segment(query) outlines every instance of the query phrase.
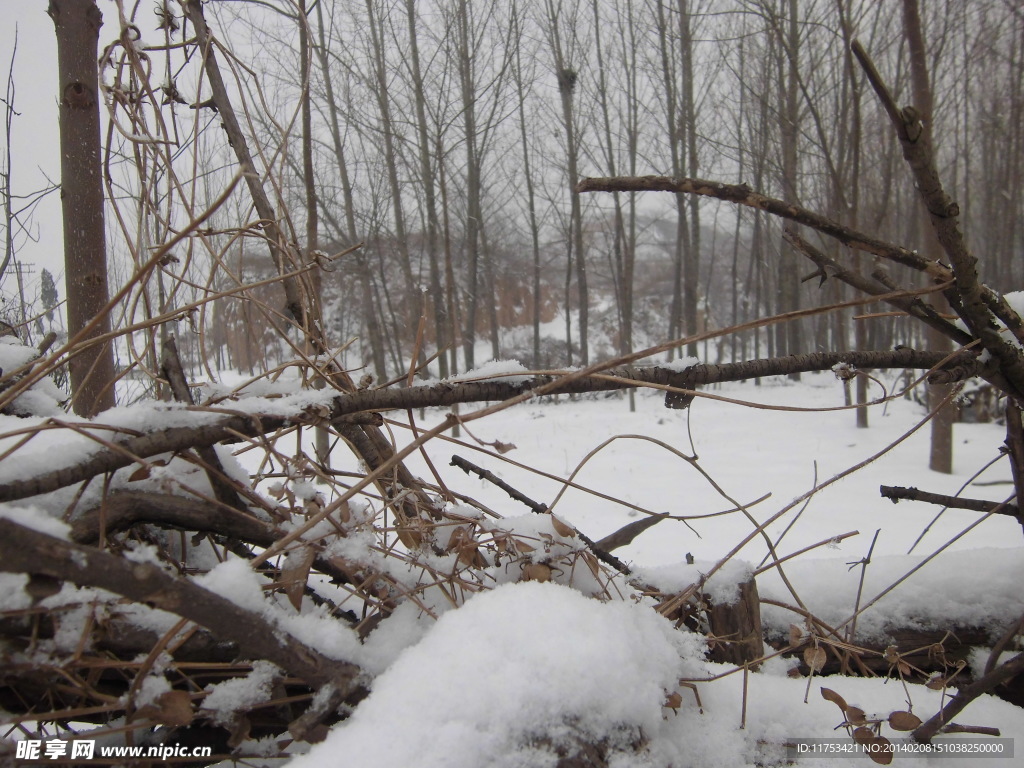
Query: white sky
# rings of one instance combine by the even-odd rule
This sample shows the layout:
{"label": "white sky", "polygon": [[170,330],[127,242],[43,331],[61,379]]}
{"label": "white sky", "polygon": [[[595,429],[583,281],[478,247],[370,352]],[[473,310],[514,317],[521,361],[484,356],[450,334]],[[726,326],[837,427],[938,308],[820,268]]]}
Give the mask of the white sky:
{"label": "white sky", "polygon": [[[53,24],[46,12],[46,0],[0,0],[4,23],[0,28],[0,64],[5,90],[17,33],[17,48],[13,72],[15,87],[14,105],[16,112],[12,127],[11,147],[12,182],[14,195],[28,195],[48,185],[47,178],[58,183],[59,175],[56,46]],[[36,274],[44,266],[57,276],[63,272],[62,229],[59,197],[54,192],[38,207],[28,225],[34,242],[16,233],[17,257],[31,266]],[[100,6],[109,16],[114,9],[104,1]],[[0,135],[0,145],[6,145],[6,138]]]}

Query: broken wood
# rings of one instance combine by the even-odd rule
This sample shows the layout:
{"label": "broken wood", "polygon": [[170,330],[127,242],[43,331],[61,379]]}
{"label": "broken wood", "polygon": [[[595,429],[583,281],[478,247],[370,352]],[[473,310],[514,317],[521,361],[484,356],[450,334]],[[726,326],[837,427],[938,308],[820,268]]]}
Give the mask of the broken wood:
{"label": "broken wood", "polygon": [[755,579],[751,577],[737,585],[739,592],[737,600],[732,603],[712,603],[707,612],[711,634],[709,645],[709,657],[712,661],[740,666],[750,665],[750,669],[758,669],[758,663],[765,655],[765,651],[760,614],[760,601]]}

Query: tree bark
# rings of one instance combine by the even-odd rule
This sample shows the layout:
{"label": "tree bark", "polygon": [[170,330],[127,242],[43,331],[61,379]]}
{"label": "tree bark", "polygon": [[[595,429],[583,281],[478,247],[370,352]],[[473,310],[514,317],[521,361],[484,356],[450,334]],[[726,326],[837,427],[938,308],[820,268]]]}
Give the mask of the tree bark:
{"label": "tree bark", "polygon": [[[106,306],[109,298],[105,244],[97,58],[102,15],[94,0],[51,0],[48,11],[54,23],[57,38],[61,160],[61,188],[67,292],[69,333],[72,338],[83,332],[82,341],[110,332],[110,321]],[[69,362],[73,408],[80,416],[91,417],[115,404],[115,370],[112,343],[106,342],[73,354]]]}
{"label": "tree bark", "polygon": [[[922,138],[932,147],[932,132],[933,96],[927,67],[925,46],[919,10],[916,0],[903,0],[903,31],[908,43],[913,100],[920,114],[923,131]],[[939,409],[932,421],[929,466],[934,471],[947,474],[952,473],[952,454],[953,426],[957,410],[955,404],[949,403],[946,407]],[[925,239],[923,251],[928,258],[938,260],[943,254],[938,240],[928,221],[928,211],[921,205],[919,214],[922,219],[922,233]],[[950,385],[930,384],[928,388],[929,406],[933,409],[949,397]],[[948,350],[951,346],[946,338],[930,330],[925,333],[930,348],[937,350]],[[948,303],[942,302],[938,308],[940,312],[949,309]]]}

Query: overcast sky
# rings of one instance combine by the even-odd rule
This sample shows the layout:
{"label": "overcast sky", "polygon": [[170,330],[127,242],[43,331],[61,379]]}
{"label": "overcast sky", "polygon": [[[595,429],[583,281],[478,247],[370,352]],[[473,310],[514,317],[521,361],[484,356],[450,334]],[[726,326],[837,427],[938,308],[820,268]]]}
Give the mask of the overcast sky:
{"label": "overcast sky", "polygon": [[[28,195],[48,185],[47,177],[58,183],[59,177],[56,47],[53,24],[46,12],[47,0],[0,0],[5,23],[0,28],[0,65],[5,86],[17,35],[17,44],[13,72],[15,87],[14,106],[17,113],[13,119],[11,143],[13,191],[15,195]],[[56,275],[63,273],[62,228],[59,199],[54,192],[39,206],[28,224],[32,235],[39,242],[32,242],[22,233],[16,236],[17,255],[37,273],[44,266]],[[101,7],[105,14],[115,15],[113,5],[102,1]],[[10,293],[13,288],[4,281],[4,293]],[[6,145],[6,139],[0,131],[0,144]],[[64,288],[58,288],[63,298]]]}

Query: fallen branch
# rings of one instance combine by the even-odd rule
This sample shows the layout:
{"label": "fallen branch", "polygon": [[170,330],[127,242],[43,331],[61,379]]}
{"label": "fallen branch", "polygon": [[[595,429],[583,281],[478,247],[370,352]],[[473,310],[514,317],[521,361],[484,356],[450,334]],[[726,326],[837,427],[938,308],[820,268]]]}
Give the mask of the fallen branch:
{"label": "fallen branch", "polygon": [[1019,507],[1013,504],[974,499],[969,499],[924,491],[918,489],[914,487],[894,487],[881,485],[880,490],[881,496],[897,503],[901,500],[912,500],[935,504],[939,504],[949,508],[962,509],[988,513],[993,513],[1006,515],[1021,519]]}
{"label": "fallen branch", "polygon": [[544,388],[544,395],[572,394],[629,389],[650,384],[689,390],[705,384],[795,373],[828,370],[840,362],[867,369],[908,368],[929,370],[943,365],[928,377],[943,384],[980,374],[982,366],[971,353],[945,354],[903,348],[889,351],[847,352],[824,352],[719,365],[696,365],[680,370],[656,366],[623,366],[606,370],[595,376],[568,376],[564,383],[549,374],[514,383],[498,380],[438,384],[408,388],[369,390],[340,394],[331,401],[329,414],[322,416],[299,411],[290,416],[245,414],[223,415],[223,406],[214,412],[196,408],[211,415],[210,423],[195,427],[178,427],[117,440],[115,449],[99,450],[83,462],[27,478],[0,483],[0,502],[12,501],[58,490],[162,453],[175,452],[269,433],[296,424],[316,424],[328,419],[337,428],[367,412],[426,408],[474,402],[501,402]]}
{"label": "fallen branch", "polygon": [[[136,525],[150,525],[160,528],[214,535],[261,549],[265,549],[275,544],[285,535],[283,531],[250,515],[228,507],[194,498],[152,492],[120,491],[106,497],[100,506],[81,514],[72,521],[70,537],[76,544],[95,545],[99,542],[101,531],[107,537],[127,530]],[[345,563],[339,556],[325,557],[317,552],[312,566],[339,584],[358,583],[367,577],[359,565]]]}
{"label": "fallen branch", "polygon": [[930,719],[913,731],[912,736],[916,742],[927,743],[947,725],[952,725],[951,720],[975,699],[1014,677],[1024,671],[1024,653],[1021,653],[970,684],[958,690],[944,707]]}
{"label": "fallen branch", "polygon": [[0,519],[0,570],[14,573],[37,574],[83,586],[97,587],[190,620],[208,629],[218,640],[236,643],[242,655],[255,659],[266,659],[315,688],[333,686],[341,690],[353,690],[355,681],[361,670],[353,664],[330,659],[255,613],[240,607],[226,598],[186,580],[173,577],[154,564],[131,561],[95,548],[71,543],[26,527],[7,519]]}

